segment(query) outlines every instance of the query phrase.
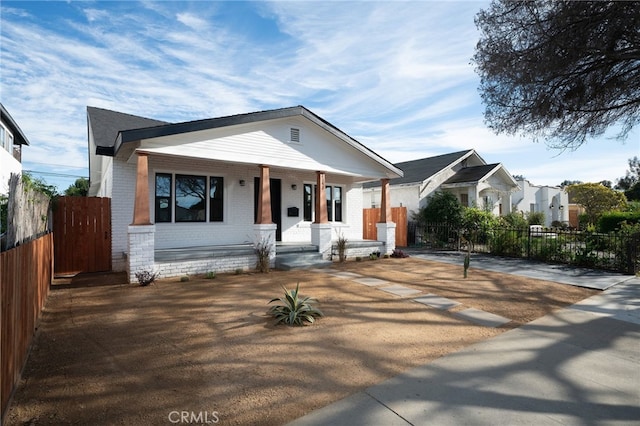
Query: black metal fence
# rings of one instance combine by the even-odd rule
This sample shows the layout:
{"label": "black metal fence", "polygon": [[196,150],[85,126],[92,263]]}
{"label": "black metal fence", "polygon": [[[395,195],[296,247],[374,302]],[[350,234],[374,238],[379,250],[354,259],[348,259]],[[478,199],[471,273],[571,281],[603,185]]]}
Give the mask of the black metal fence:
{"label": "black metal fence", "polygon": [[613,233],[598,233],[550,228],[533,227],[525,228],[507,228],[503,227],[474,230],[459,230],[445,224],[434,224],[420,227],[416,222],[410,222],[408,228],[408,244],[439,250],[467,250],[469,245],[473,252],[509,257],[525,258],[552,263],[557,263],[634,274],[640,272],[640,233],[617,232]]}

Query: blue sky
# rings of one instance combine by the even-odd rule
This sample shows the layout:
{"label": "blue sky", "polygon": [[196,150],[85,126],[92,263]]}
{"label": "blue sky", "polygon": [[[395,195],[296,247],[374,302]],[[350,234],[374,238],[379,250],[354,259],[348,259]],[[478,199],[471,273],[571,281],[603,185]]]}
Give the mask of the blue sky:
{"label": "blue sky", "polygon": [[470,62],[479,35],[472,19],[488,2],[479,1],[359,2],[331,1],[222,2],[126,1],[39,2],[1,1],[0,51],[0,99],[32,143],[23,150],[23,168],[48,173],[39,175],[63,191],[79,176],[88,176],[86,106],[94,106],[172,122],[187,121],[299,105],[307,107],[393,163],[473,148],[489,163],[503,163],[510,173],[526,176],[534,185],[557,185],[565,179],[587,181],[614,180],[625,175],[629,158],[640,154],[640,133],[635,128],[624,144],[606,136],[574,151],[559,152],[524,137],[496,136],[483,125],[483,107],[477,90],[479,79]]}

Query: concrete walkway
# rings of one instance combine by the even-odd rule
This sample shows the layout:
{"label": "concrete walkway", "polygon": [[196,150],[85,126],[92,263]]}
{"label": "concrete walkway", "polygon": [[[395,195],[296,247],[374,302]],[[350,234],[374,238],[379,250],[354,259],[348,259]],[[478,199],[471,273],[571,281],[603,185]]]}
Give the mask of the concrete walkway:
{"label": "concrete walkway", "polygon": [[[622,275],[500,259],[472,259],[472,267],[592,288],[607,288],[603,292],[567,308],[548,315],[523,326],[441,358],[313,412],[292,422],[290,426],[315,425],[385,426],[403,425],[627,425],[640,423],[640,278]],[[430,260],[461,262],[458,258],[449,257]],[[415,253],[416,258],[431,255]]]}

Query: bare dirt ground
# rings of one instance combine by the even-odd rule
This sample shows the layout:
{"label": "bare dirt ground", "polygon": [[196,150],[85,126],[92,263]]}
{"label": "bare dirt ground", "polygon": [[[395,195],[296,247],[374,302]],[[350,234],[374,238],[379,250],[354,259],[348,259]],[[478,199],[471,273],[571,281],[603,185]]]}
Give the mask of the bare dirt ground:
{"label": "bare dirt ground", "polygon": [[[275,271],[265,274],[218,275],[214,280],[192,277],[188,283],[168,278],[148,287],[115,283],[113,274],[107,282],[91,276],[58,282],[50,295],[28,363],[5,420],[6,424],[155,425],[175,423],[181,412],[193,413],[204,422],[228,425],[280,425],[400,373],[530,321],[592,295],[597,291],[470,268],[468,279],[463,279],[461,266],[408,258],[334,264],[334,268],[381,279],[463,303],[450,311],[440,311],[412,301],[411,297],[401,297],[345,279],[307,270]],[[307,327],[274,326],[272,318],[265,316],[270,298],[282,296],[281,284],[293,288],[299,281],[302,293],[317,298],[326,317]],[[456,317],[451,312],[471,307],[513,319],[500,328],[478,326]]]}

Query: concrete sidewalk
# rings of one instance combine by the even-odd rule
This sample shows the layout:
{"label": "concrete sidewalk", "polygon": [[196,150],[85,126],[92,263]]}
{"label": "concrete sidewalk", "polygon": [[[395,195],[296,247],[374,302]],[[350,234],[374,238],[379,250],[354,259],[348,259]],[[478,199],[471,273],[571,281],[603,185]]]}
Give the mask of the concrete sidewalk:
{"label": "concrete sidewalk", "polygon": [[497,258],[492,262],[483,260],[472,265],[500,272],[519,274],[535,278],[583,286],[603,286],[609,290],[520,327],[410,371],[290,422],[290,426],[313,425],[513,425],[616,425],[637,424],[640,420],[640,278],[615,274],[604,274],[568,268],[542,268],[538,265],[507,262]]}

